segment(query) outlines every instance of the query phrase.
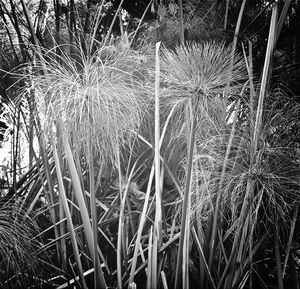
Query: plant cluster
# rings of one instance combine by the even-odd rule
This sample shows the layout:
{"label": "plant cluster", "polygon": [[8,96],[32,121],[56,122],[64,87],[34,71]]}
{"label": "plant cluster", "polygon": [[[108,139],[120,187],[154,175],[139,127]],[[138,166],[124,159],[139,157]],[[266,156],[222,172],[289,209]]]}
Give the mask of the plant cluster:
{"label": "plant cluster", "polygon": [[[53,37],[50,47],[42,46],[34,29],[29,30],[33,43],[30,50],[34,58],[21,67],[23,74],[18,76],[26,113],[15,114],[29,124],[23,129],[30,146],[30,164],[27,172],[19,176],[15,173],[6,191],[1,195],[0,214],[0,283],[3,288],[20,288],[34,286],[41,288],[231,288],[299,288],[299,233],[297,229],[299,201],[299,178],[300,174],[298,144],[299,104],[280,86],[270,87],[273,54],[287,9],[286,4],[281,11],[276,3],[268,8],[271,15],[265,60],[260,79],[254,80],[253,49],[251,41],[239,41],[238,37],[245,1],[241,5],[232,43],[215,37],[209,38],[209,28],[204,17],[217,17],[223,10],[210,8],[201,18],[196,1],[186,5],[153,1],[147,7],[157,8],[158,19],[163,25],[167,14],[169,23],[177,21],[179,28],[169,41],[151,43],[135,39],[142,24],[142,18],[133,34],[129,34],[124,30],[120,3],[110,26],[99,30],[108,12],[105,0],[91,8],[95,21],[89,29],[84,29],[84,23],[75,24],[75,2],[70,0],[70,33],[67,41],[59,37]],[[183,24],[190,17],[205,25],[205,37],[195,31],[194,21],[185,27],[199,36],[187,40]],[[19,130],[12,130],[15,143],[11,165],[17,167],[17,156],[20,151]],[[120,17],[120,37],[111,37],[116,17]],[[28,27],[33,27],[26,3],[21,0]],[[33,146],[34,134],[38,143],[38,151]],[[197,16],[187,15],[188,8]]]}

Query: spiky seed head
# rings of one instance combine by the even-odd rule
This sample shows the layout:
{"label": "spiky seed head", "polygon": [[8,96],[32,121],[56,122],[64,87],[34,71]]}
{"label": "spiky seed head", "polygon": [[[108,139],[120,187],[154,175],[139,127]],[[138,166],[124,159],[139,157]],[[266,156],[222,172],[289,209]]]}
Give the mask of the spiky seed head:
{"label": "spiky seed head", "polygon": [[163,79],[163,84],[166,89],[164,95],[170,101],[185,100],[190,97],[195,98],[201,98],[214,95],[221,95],[225,92],[228,94],[239,86],[241,80],[245,80],[245,66],[243,62],[237,55],[232,53],[232,48],[224,43],[214,42],[207,42],[203,43],[189,43],[179,46],[173,50],[163,49],[161,64]]}

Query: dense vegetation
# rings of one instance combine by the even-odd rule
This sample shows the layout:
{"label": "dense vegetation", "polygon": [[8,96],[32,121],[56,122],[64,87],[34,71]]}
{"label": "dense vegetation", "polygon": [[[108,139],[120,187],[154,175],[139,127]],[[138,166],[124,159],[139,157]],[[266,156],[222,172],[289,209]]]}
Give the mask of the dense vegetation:
{"label": "dense vegetation", "polygon": [[300,1],[229,0],[225,1],[135,1],[59,0],[49,1],[1,0],[0,5],[1,145],[10,147],[0,173],[0,288],[146,288],[299,288],[300,265],[299,196],[300,182],[299,125],[300,119],[299,92],[300,36],[298,32]]}

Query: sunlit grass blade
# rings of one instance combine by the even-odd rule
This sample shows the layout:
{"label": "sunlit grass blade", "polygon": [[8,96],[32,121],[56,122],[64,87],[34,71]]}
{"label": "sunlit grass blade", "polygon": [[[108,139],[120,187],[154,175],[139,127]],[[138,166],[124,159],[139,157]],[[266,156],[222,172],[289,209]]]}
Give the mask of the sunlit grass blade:
{"label": "sunlit grass blade", "polygon": [[166,278],[164,271],[161,271],[161,276],[163,287],[163,289],[168,289],[168,286]]}
{"label": "sunlit grass blade", "polygon": [[159,90],[160,78],[160,68],[159,55],[160,43],[156,43],[156,50],[155,79],[155,140],[154,154],[155,174],[155,219],[153,231],[153,243],[151,260],[152,264],[151,269],[152,269],[151,278],[151,287],[154,288],[156,287],[158,282],[157,277],[158,252],[160,248],[162,241],[162,203],[161,188],[162,180],[161,182],[160,146],[160,94]]}

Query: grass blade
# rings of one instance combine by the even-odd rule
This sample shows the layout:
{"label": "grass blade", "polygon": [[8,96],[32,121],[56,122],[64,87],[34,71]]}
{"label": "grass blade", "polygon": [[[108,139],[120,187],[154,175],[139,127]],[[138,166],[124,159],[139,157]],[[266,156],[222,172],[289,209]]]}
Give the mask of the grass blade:
{"label": "grass blade", "polygon": [[53,133],[51,133],[51,141],[53,149],[53,152],[56,169],[57,178],[59,186],[61,200],[63,205],[69,228],[70,235],[75,258],[78,269],[80,279],[81,279],[82,285],[84,288],[88,288],[87,287],[83,273],[83,270],[80,258],[75,232],[69,207],[63,182],[63,176],[61,170],[61,166],[59,160],[58,153],[56,147],[55,141],[54,140]]}
{"label": "grass blade", "polygon": [[89,184],[90,198],[91,218],[92,224],[93,240],[93,255],[92,260],[93,258],[94,274],[94,288],[98,288],[101,284],[101,274],[100,272],[101,268],[99,268],[98,255],[97,249],[98,247],[98,224],[96,208],[96,198],[95,193],[96,195],[95,189],[94,162],[93,145],[91,141],[91,138],[88,139],[87,148],[87,154],[89,173]]}
{"label": "grass blade", "polygon": [[156,54],[155,77],[155,139],[155,146],[154,150],[155,158],[154,156],[155,172],[155,221],[153,231],[153,244],[151,261],[152,263],[151,270],[152,268],[151,277],[151,288],[156,288],[158,280],[157,279],[157,274],[158,254],[162,241],[162,206],[161,193],[160,154],[160,109],[159,92],[160,74],[159,51],[160,45],[159,41],[156,45]]}
{"label": "grass blade", "polygon": [[213,278],[210,271],[208,264],[207,264],[205,256],[203,251],[198,237],[196,231],[194,227],[192,227],[192,234],[194,239],[196,243],[196,245],[199,251],[201,260],[202,260],[202,264],[204,264],[204,269],[206,273],[213,288],[216,289],[216,286]]}
{"label": "grass blade", "polygon": [[183,1],[181,0],[178,1],[179,7],[179,26],[180,42],[182,44],[184,44],[184,21],[183,17],[184,19],[183,12]]}
{"label": "grass blade", "polygon": [[190,203],[189,205],[190,199],[190,191],[192,179],[193,159],[195,142],[196,138],[195,136],[196,130],[196,118],[195,113],[193,110],[192,105],[190,102],[191,116],[192,120],[191,121],[191,126],[189,134],[188,155],[188,161],[187,174],[184,194],[183,201],[182,215],[181,222],[181,230],[179,244],[177,262],[176,266],[175,289],[181,288],[182,280],[183,282],[183,286],[185,286],[185,280],[182,279],[182,267],[184,259],[188,259],[187,253],[186,251],[184,255],[184,242],[188,242],[186,232],[187,234],[186,227],[187,223],[190,219],[189,211]]}
{"label": "grass blade", "polygon": [[254,139],[253,148],[254,153],[257,149],[260,134],[262,123],[262,117],[264,100],[266,93],[268,85],[270,74],[271,63],[273,52],[275,47],[276,35],[276,24],[277,20],[278,8],[277,4],[275,4],[273,9],[272,14],[269,33],[268,40],[267,48],[264,65],[261,84],[259,99],[258,104],[256,117],[254,129],[254,132],[253,141]]}
{"label": "grass blade", "polygon": [[282,278],[284,278],[285,273],[287,265],[288,260],[290,255],[290,251],[293,238],[295,228],[298,214],[299,208],[298,204],[294,209],[293,219],[292,219],[290,228],[290,232],[287,244],[286,243],[285,258],[282,271]]}
{"label": "grass blade", "polygon": [[[73,186],[77,201],[80,209],[80,213],[82,218],[86,240],[87,241],[90,254],[93,259],[96,255],[94,251],[94,247],[93,242],[94,238],[87,207],[85,201],[76,167],[73,157],[69,142],[67,135],[62,132],[63,144],[69,168]],[[105,281],[99,259],[97,255],[97,259],[92,262],[99,262],[98,269],[99,267],[100,288],[107,288]]]}

